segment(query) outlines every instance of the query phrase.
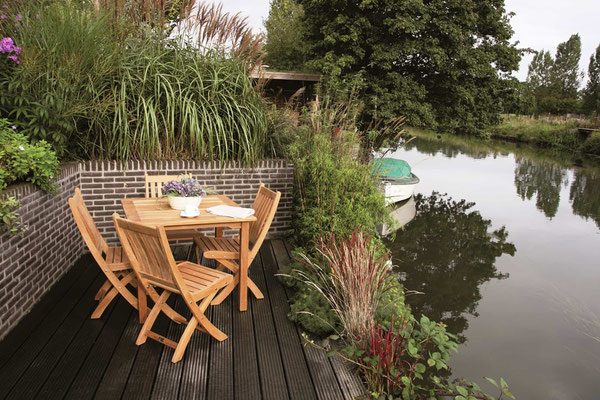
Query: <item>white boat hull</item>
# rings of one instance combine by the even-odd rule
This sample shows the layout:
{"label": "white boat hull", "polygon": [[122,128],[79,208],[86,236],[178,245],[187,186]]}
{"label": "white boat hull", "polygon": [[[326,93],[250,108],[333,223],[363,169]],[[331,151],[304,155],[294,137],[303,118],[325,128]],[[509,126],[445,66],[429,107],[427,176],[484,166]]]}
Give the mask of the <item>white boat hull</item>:
{"label": "white boat hull", "polygon": [[415,179],[411,179],[406,183],[402,183],[395,181],[381,180],[381,190],[384,195],[386,200],[386,204],[391,204],[399,202],[405,200],[409,198],[413,195],[415,188],[418,183],[418,179],[416,176],[412,175]]}
{"label": "white boat hull", "polygon": [[416,215],[416,204],[413,197],[409,197],[409,199],[398,204],[396,208],[389,213],[395,223],[391,226],[384,224],[377,226],[377,232],[382,236],[386,236],[400,228],[405,225],[412,220],[413,220]]}

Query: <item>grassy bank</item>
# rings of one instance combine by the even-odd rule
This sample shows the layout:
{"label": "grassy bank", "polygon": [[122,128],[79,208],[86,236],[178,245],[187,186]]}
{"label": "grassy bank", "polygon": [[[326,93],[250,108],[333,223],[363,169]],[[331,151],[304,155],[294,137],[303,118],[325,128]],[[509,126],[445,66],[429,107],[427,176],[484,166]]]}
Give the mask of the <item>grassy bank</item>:
{"label": "grassy bank", "polygon": [[600,155],[600,132],[596,132],[586,138],[582,136],[578,133],[578,128],[583,127],[594,127],[592,122],[588,120],[574,118],[554,117],[542,117],[534,118],[526,116],[505,115],[502,124],[491,128],[489,133],[492,138],[532,144],[543,147],[562,148],[591,154]]}

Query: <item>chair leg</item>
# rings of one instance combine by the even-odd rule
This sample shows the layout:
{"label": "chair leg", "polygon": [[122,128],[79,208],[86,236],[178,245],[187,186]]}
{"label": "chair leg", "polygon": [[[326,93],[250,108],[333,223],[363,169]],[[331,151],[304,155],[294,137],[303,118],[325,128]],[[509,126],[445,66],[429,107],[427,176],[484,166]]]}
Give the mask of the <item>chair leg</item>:
{"label": "chair leg", "polygon": [[91,319],[96,319],[100,318],[103,313],[108,306],[117,295],[119,293],[117,289],[113,287],[102,299],[95,309],[94,310],[91,316]]}
{"label": "chair leg", "polygon": [[211,304],[214,305],[218,305],[220,304],[228,297],[239,282],[239,274],[236,274],[232,282],[224,288],[222,290],[219,294],[219,295],[215,297]]}
{"label": "chair leg", "polygon": [[165,289],[156,302],[150,313],[147,318],[137,338],[136,343],[138,345],[145,343],[149,333],[159,314],[171,293]]}
{"label": "chair leg", "polygon": [[264,295],[252,280],[248,278],[248,287],[249,289],[257,299],[264,299]]}
{"label": "chair leg", "polygon": [[172,359],[172,363],[176,363],[182,359],[183,355],[191,337],[195,330],[198,324],[198,322],[195,317],[192,317],[186,328],[181,336],[174,353]]}
{"label": "chair leg", "polygon": [[196,319],[205,332],[209,334],[217,340],[222,341],[226,340],[228,336],[211,323],[208,319],[204,314],[205,311],[212,301],[218,291],[218,287],[212,294],[203,299],[200,305],[193,305],[190,308]]}
{"label": "chair leg", "polygon": [[95,300],[101,300],[104,296],[110,289],[112,285],[110,281],[107,279],[106,281],[101,287],[95,296]]}

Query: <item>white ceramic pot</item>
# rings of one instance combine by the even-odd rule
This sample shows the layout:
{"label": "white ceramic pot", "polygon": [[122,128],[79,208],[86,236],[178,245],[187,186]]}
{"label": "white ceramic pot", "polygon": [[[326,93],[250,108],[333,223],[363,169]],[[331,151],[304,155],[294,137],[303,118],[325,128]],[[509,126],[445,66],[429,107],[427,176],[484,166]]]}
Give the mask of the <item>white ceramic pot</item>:
{"label": "white ceramic pot", "polygon": [[168,202],[172,209],[184,211],[186,207],[191,206],[197,209],[202,200],[202,196],[194,197],[168,196]]}

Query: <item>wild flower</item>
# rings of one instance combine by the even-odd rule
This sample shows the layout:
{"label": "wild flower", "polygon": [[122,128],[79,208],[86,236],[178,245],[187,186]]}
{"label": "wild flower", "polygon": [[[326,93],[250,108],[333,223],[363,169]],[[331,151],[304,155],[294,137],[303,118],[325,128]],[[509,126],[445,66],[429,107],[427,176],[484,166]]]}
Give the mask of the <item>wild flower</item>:
{"label": "wild flower", "polygon": [[20,13],[16,15],[15,18],[18,22],[21,22],[22,20],[22,16]]}

